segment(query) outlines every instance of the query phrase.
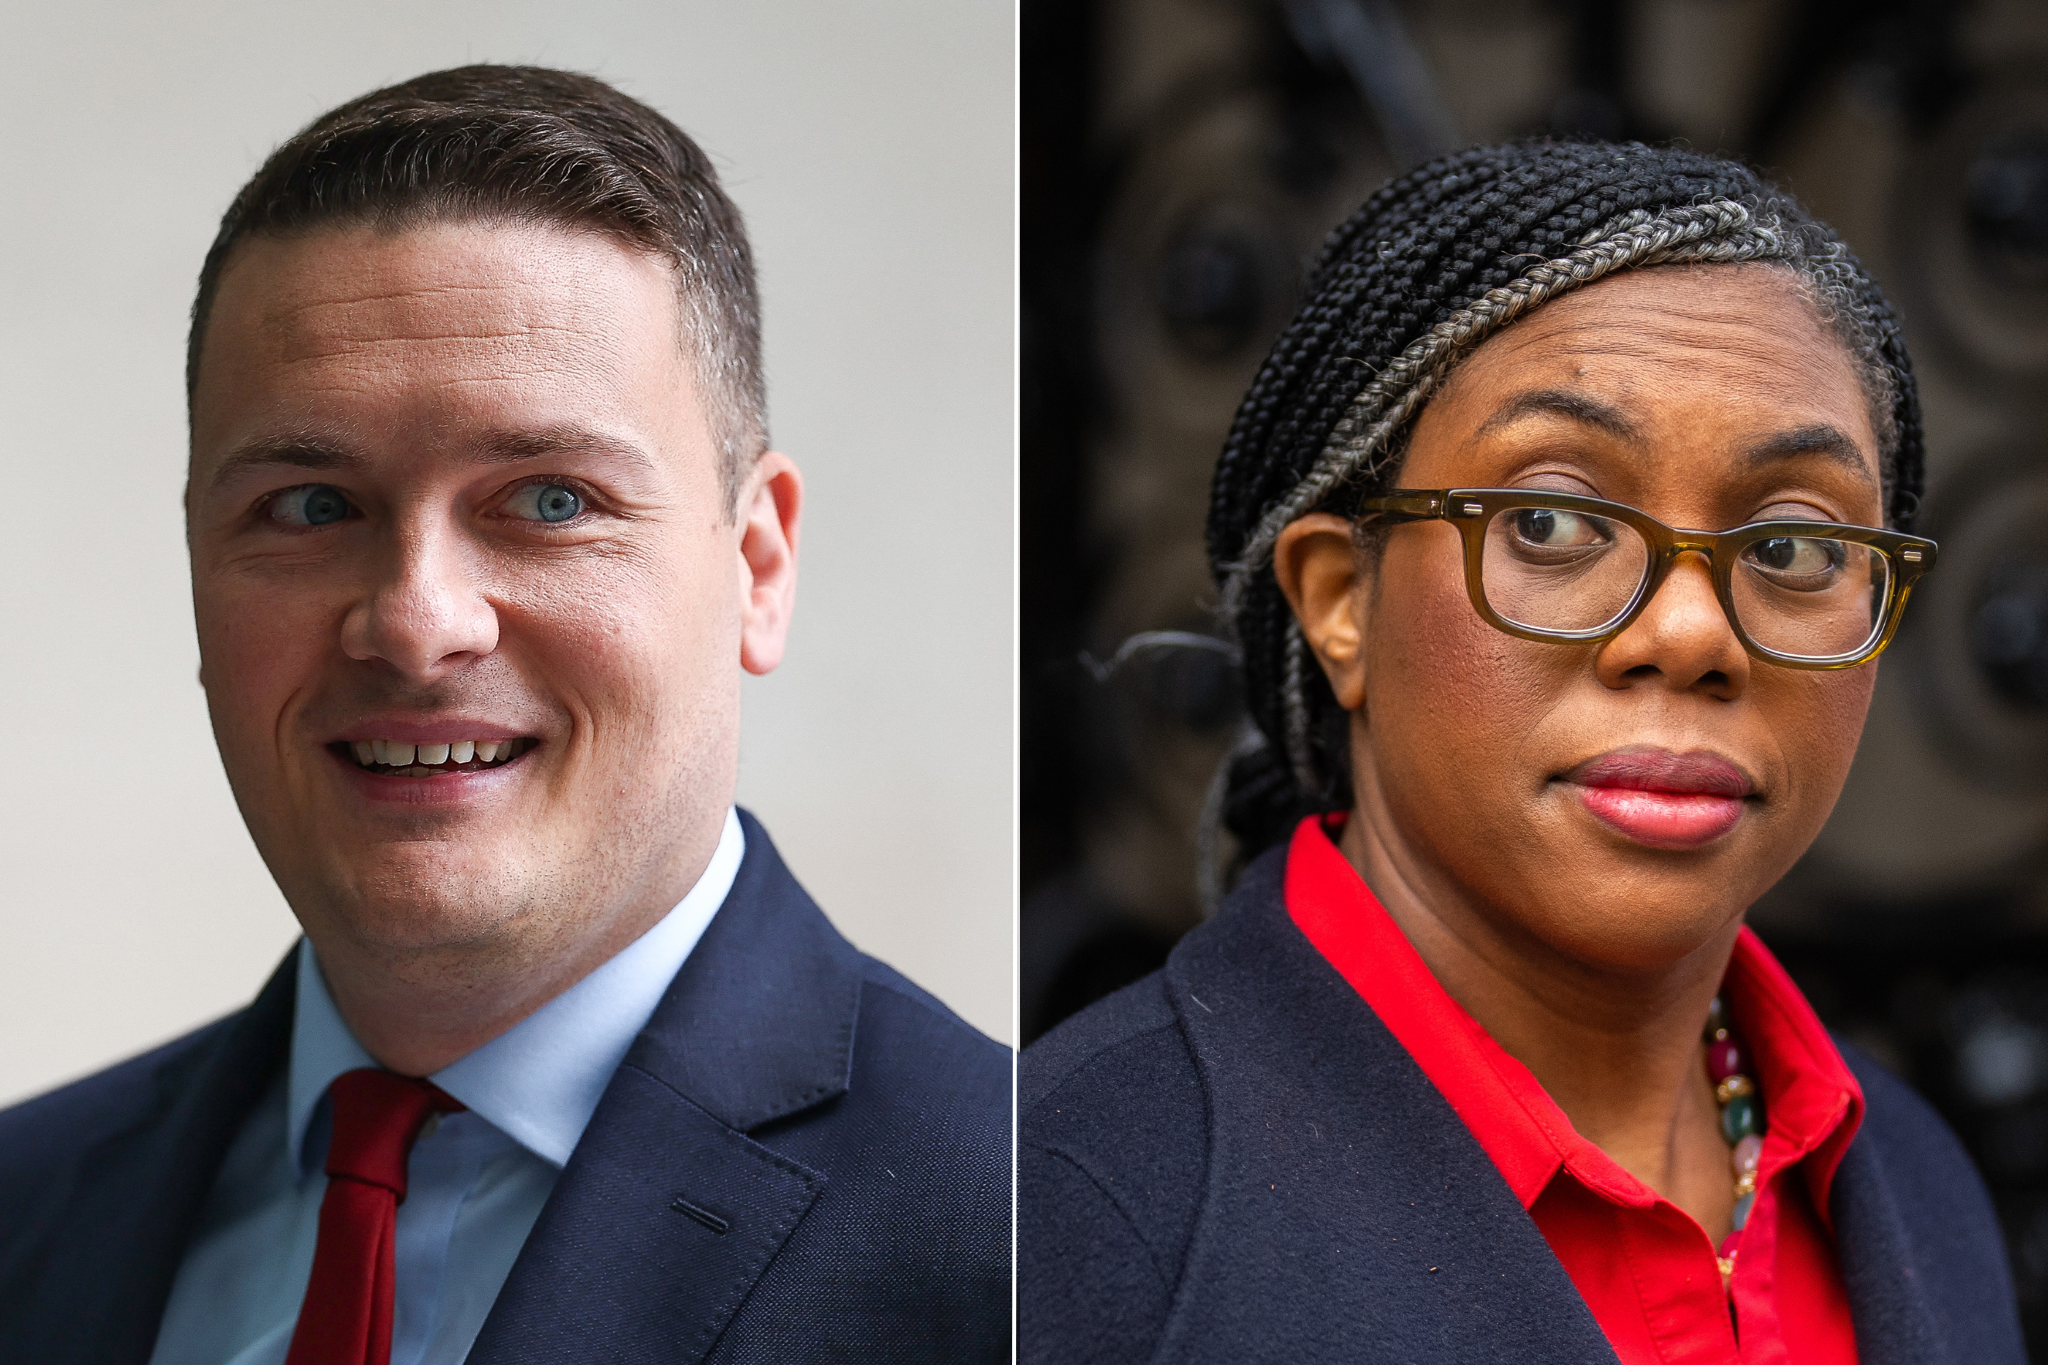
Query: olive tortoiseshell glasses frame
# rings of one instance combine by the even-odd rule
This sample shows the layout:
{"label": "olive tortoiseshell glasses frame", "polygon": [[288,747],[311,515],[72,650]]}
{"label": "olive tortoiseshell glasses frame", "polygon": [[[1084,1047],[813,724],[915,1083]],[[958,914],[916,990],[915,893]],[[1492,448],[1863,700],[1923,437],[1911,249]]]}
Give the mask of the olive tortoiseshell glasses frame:
{"label": "olive tortoiseshell glasses frame", "polygon": [[[1356,515],[1358,522],[1445,520],[1457,528],[1463,541],[1466,584],[1474,610],[1493,627],[1518,638],[1571,643],[1601,643],[1623,633],[1645,609],[1682,553],[1697,552],[1707,557],[1715,591],[1730,627],[1750,655],[1776,665],[1807,670],[1844,669],[1869,661],[1889,645],[1916,580],[1934,567],[1938,546],[1931,540],[1889,530],[1819,521],[1772,520],[1715,532],[1673,528],[1629,505],[1583,496],[1539,490],[1460,488],[1436,490],[1398,490],[1361,500]],[[1489,603],[1482,585],[1487,528],[1497,514],[1519,508],[1589,514],[1629,525],[1643,537],[1649,552],[1641,584],[1624,609],[1600,626],[1583,630],[1537,628],[1506,620]],[[1862,648],[1830,656],[1787,655],[1758,643],[1742,625],[1733,595],[1732,572],[1742,550],[1759,541],[1800,537],[1824,538],[1868,546],[1883,555],[1888,565],[1887,586],[1880,618]]]}

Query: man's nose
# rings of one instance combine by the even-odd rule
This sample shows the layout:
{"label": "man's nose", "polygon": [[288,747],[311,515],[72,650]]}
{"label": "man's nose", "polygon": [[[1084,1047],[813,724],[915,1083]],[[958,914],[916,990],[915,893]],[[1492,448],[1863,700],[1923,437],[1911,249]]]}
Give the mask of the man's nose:
{"label": "man's nose", "polygon": [[434,682],[497,648],[498,613],[484,590],[483,566],[475,549],[451,528],[428,525],[395,526],[358,601],[351,606],[342,627],[342,647],[351,659],[383,662],[411,681]]}

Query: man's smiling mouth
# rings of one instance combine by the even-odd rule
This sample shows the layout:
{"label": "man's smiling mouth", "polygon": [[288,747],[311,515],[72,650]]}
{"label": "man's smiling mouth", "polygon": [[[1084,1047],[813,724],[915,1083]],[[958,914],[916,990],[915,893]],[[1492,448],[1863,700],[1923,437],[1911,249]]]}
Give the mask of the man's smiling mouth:
{"label": "man's smiling mouth", "polygon": [[482,771],[499,767],[533,748],[539,742],[531,737],[497,741],[469,740],[432,744],[417,744],[379,739],[338,742],[328,747],[364,770],[378,775],[423,778],[453,773]]}

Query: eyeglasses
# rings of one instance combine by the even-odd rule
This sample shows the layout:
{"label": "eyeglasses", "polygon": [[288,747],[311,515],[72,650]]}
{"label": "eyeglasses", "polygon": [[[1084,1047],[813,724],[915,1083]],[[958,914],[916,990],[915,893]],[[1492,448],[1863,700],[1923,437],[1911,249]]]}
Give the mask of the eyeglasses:
{"label": "eyeglasses", "polygon": [[1915,582],[1935,565],[1937,545],[1931,540],[1880,529],[1818,521],[1765,521],[1720,532],[1675,529],[1628,505],[1568,494],[1513,489],[1399,490],[1361,501],[1359,519],[1446,520],[1462,534],[1468,595],[1483,620],[1510,635],[1533,640],[1598,643],[1619,635],[1641,614],[1680,555],[1694,551],[1707,557],[1717,596],[1736,635],[1751,655],[1778,665],[1806,669],[1842,669],[1869,661],[1889,644]]}

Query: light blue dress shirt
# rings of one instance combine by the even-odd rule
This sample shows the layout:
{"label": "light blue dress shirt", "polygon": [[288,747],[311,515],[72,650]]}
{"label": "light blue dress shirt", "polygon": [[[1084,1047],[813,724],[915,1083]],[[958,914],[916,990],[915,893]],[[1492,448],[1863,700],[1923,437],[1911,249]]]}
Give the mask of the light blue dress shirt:
{"label": "light blue dress shirt", "polygon": [[[519,1024],[430,1078],[468,1109],[429,1122],[408,1158],[408,1197],[397,1211],[392,1365],[455,1365],[464,1360],[516,1257],[616,1069],[730,890],[745,850],[737,815],[729,810],[718,846],[696,886],[667,916],[628,947]],[[354,1038],[332,1001],[310,945],[301,942],[290,1063],[237,1136],[205,1205],[170,1296],[150,1365],[283,1365],[315,1255],[331,1111],[325,1093],[335,1076],[376,1063]]]}

